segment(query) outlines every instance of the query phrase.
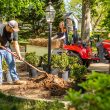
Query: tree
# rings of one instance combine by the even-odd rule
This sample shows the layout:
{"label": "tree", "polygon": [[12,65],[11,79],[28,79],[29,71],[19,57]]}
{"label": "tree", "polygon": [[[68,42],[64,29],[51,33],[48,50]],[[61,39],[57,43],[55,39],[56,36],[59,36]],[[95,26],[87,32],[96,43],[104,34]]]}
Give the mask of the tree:
{"label": "tree", "polygon": [[102,30],[102,26],[100,25],[104,22],[103,21],[105,18],[107,14],[108,6],[110,5],[108,5],[106,0],[101,1],[103,0],[91,0],[90,2],[91,6],[90,4],[91,10],[91,16],[92,30],[93,32],[98,30]]}
{"label": "tree", "polygon": [[75,16],[77,16],[80,20],[82,17],[82,0],[78,0],[74,1],[76,0],[71,0],[69,4],[70,6],[69,5],[69,10],[71,10]]}
{"label": "tree", "polygon": [[28,5],[24,5],[22,8],[21,13],[18,17],[17,15],[17,18],[25,22],[27,22],[32,25],[32,29],[35,34],[40,27],[40,21],[43,17],[44,15],[44,11],[46,10],[43,10],[44,4],[44,2],[42,2],[39,0],[28,0],[30,1],[25,3]]}
{"label": "tree", "polygon": [[70,5],[70,9],[73,13],[73,14],[79,18],[80,19],[82,19],[81,36],[83,40],[84,40],[88,38],[89,38],[90,34],[90,1],[88,0],[75,0],[77,1],[71,0]]}
{"label": "tree", "polygon": [[110,1],[106,0],[105,0],[104,4],[105,3],[106,10],[105,8],[106,11],[103,13],[107,12],[106,13],[104,17],[103,22],[102,21],[101,26],[105,28],[105,30],[110,31],[110,11],[109,4],[110,6]]}
{"label": "tree", "polygon": [[56,12],[55,20],[54,25],[56,27],[60,26],[59,25],[59,21],[60,23],[63,19],[64,13],[65,13],[64,4],[63,0],[52,0],[54,1],[53,4],[55,8]]}
{"label": "tree", "polygon": [[88,40],[90,36],[90,1],[88,0],[82,0],[82,22],[81,35],[83,40]]}
{"label": "tree", "polygon": [[0,0],[0,8],[2,16],[8,19],[8,20],[14,18],[16,17],[14,16],[20,15],[21,10],[24,4],[26,5],[29,3],[25,4],[26,2],[22,0],[15,0],[17,1],[13,0]]}
{"label": "tree", "polygon": [[110,17],[110,10],[108,10],[107,13],[106,17],[103,21],[102,26],[105,27],[106,30],[109,31],[110,31],[110,19],[109,21]]}

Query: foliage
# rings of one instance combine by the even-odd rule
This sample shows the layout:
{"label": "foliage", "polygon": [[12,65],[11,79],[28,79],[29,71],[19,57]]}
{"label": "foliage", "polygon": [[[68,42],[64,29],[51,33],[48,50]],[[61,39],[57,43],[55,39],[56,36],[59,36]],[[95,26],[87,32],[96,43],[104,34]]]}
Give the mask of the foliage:
{"label": "foliage", "polygon": [[[15,16],[20,14],[21,9],[24,3],[23,4],[23,0],[19,0],[15,1],[11,0],[0,0],[1,8],[0,6],[1,13],[3,17],[4,19],[4,17],[8,19],[8,21],[11,17],[11,19],[15,17]],[[6,12],[6,10],[7,10],[7,11]]]}
{"label": "foliage", "polygon": [[[77,59],[73,57],[69,56],[65,53],[61,53],[63,54],[52,54],[51,57],[51,67],[54,68],[58,68],[62,71],[64,71],[72,65],[76,63],[77,61]],[[48,54],[45,54],[43,57],[43,63],[46,64],[48,63]]]}
{"label": "foliage", "polygon": [[26,53],[25,58],[26,61],[34,66],[38,66],[40,61],[40,57],[36,55],[36,52],[29,52],[31,53]]}
{"label": "foliage", "polygon": [[80,84],[78,84],[86,90],[87,91],[83,94],[81,94],[81,91],[77,92],[74,90],[70,89],[67,93],[68,94],[65,98],[71,102],[72,106],[76,108],[76,110],[109,110],[110,108],[109,104],[110,102],[110,75],[108,74],[93,72],[93,73],[88,75],[87,77],[87,81],[84,82]]}
{"label": "foliage", "polygon": [[36,31],[39,27],[39,24],[38,23],[42,18],[44,16],[44,12],[43,7],[44,7],[44,3],[39,0],[33,0],[35,1],[32,0],[27,2],[28,4],[22,7],[21,14],[18,16],[16,17],[23,21],[27,22],[32,25],[32,29],[35,33],[35,29]]}
{"label": "foliage", "polygon": [[0,0],[1,7],[0,8],[2,17],[5,21],[5,19],[7,20],[16,19],[21,22],[22,21],[24,23],[29,22],[27,23],[31,24],[32,28],[32,31],[35,32],[35,30],[39,29],[40,20],[42,19],[44,15],[44,11],[46,11],[42,8],[44,8],[44,2],[43,2],[40,0],[16,0],[17,1],[9,0]]}
{"label": "foliage", "polygon": [[[53,24],[55,27],[58,27],[60,22],[63,20],[63,16],[65,12],[64,0],[52,0],[52,2],[56,12],[55,19]],[[57,32],[57,28],[56,29]]]}
{"label": "foliage", "polygon": [[106,0],[101,1],[103,0],[91,0],[90,3],[91,3],[90,8],[91,6],[91,18],[93,31],[99,30],[101,30],[99,31],[104,30],[104,26],[102,26],[103,21],[106,17],[108,8],[109,5],[108,5]]}
{"label": "foliage", "polygon": [[87,72],[87,68],[83,65],[75,64],[71,66],[70,71],[70,75],[73,79],[74,78],[75,81],[81,81],[84,77]]}
{"label": "foliage", "polygon": [[104,20],[103,21],[102,26],[106,27],[107,30],[110,31],[110,19],[109,21],[110,15],[110,9],[108,9],[107,12],[107,14]]}
{"label": "foliage", "polygon": [[75,16],[79,19],[82,18],[82,0],[75,0],[77,1],[71,0],[69,4],[69,8],[71,8],[68,10],[71,10]]}
{"label": "foliage", "polygon": [[64,104],[63,104],[58,101],[48,102],[40,101],[30,100],[22,99],[11,96],[7,96],[1,93],[0,94],[0,110],[66,110],[64,108]]}
{"label": "foliage", "polygon": [[[21,0],[15,0],[17,1],[9,0],[0,0],[1,8],[0,6],[2,16],[9,17],[9,19],[15,18],[16,17],[22,14],[23,16],[21,17],[26,18],[30,13],[31,11],[32,13],[34,8],[34,11],[37,15],[39,19],[39,15],[42,14],[43,10],[42,11],[43,2],[42,2],[39,0],[25,0],[27,1]],[[34,16],[31,16],[30,15],[31,20],[34,18],[31,18],[32,17]],[[24,13],[22,13],[23,10]]]}
{"label": "foliage", "polygon": [[68,57],[66,54],[67,53],[63,53],[60,55],[60,59],[58,65],[62,71],[65,71],[68,66],[69,66],[69,62]]}
{"label": "foliage", "polygon": [[5,73],[6,72],[8,71],[8,66],[5,60],[6,59],[3,59],[2,66],[2,67]]}
{"label": "foliage", "polygon": [[[0,0],[0,6],[1,4],[0,11],[1,9],[0,14],[1,15],[3,20],[5,21],[13,19],[17,19],[19,22],[20,23],[24,24],[25,23],[31,24],[31,30],[34,34],[35,37],[35,34],[40,35],[38,34],[44,33],[47,28],[47,23],[45,17],[45,10],[48,5],[49,0],[48,2],[45,0],[15,0],[17,1],[13,0]],[[59,23],[59,22],[63,20],[63,15],[65,11],[64,9],[64,5],[63,0],[56,0],[52,1],[52,4],[55,9],[57,13],[56,14],[55,19],[53,24],[54,30],[57,30],[56,26],[57,28]]]}
{"label": "foliage", "polygon": [[[103,31],[109,28],[110,27],[109,22],[109,11],[110,13],[109,8],[109,6],[110,2],[107,0],[102,0],[104,1],[100,0],[90,0],[91,17],[91,24],[93,33],[95,30],[95,32],[98,31]],[[76,17],[80,18],[84,17],[82,15],[82,1],[83,1],[87,2],[84,0],[75,0],[77,1],[71,0],[69,4],[69,10],[71,10],[74,14]]]}
{"label": "foliage", "polygon": [[44,54],[42,58],[44,58],[42,60],[43,64],[48,64],[48,54]]}

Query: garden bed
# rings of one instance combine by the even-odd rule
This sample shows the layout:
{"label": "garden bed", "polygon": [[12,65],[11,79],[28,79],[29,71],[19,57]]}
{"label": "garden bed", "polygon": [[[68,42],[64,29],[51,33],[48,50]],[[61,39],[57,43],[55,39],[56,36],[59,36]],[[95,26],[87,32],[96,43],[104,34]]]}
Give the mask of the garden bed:
{"label": "garden bed", "polygon": [[58,77],[54,75],[49,75],[47,78],[46,74],[43,74],[39,76],[36,78],[29,78],[27,72],[23,71],[24,72],[20,72],[20,79],[27,81],[27,84],[19,85],[9,84],[5,83],[2,85],[0,85],[0,91],[7,94],[12,95],[23,97],[29,99],[36,99],[40,98],[45,99],[52,99],[57,98],[61,100],[63,100],[63,97],[65,93],[65,89],[66,91],[69,87],[70,86],[68,82],[64,81],[62,78],[58,78]]}

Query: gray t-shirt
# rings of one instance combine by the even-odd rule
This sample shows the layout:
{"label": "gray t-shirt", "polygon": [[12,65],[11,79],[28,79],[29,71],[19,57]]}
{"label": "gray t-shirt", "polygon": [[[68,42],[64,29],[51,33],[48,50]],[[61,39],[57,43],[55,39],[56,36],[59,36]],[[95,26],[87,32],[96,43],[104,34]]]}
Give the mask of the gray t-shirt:
{"label": "gray t-shirt", "polygon": [[10,47],[10,43],[13,41],[17,41],[18,39],[18,33],[16,32],[10,33],[6,31],[6,25],[2,24],[0,24],[0,41],[1,45],[6,47]]}

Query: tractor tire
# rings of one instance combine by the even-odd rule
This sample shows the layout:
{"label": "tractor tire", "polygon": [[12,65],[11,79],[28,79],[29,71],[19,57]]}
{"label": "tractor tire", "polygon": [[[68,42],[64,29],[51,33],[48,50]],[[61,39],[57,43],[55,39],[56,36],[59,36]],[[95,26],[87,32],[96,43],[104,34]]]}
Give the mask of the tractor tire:
{"label": "tractor tire", "polygon": [[69,51],[68,55],[71,56],[72,56],[78,59],[78,62],[77,63],[81,65],[83,65],[83,61],[80,56],[76,53],[72,52]]}

